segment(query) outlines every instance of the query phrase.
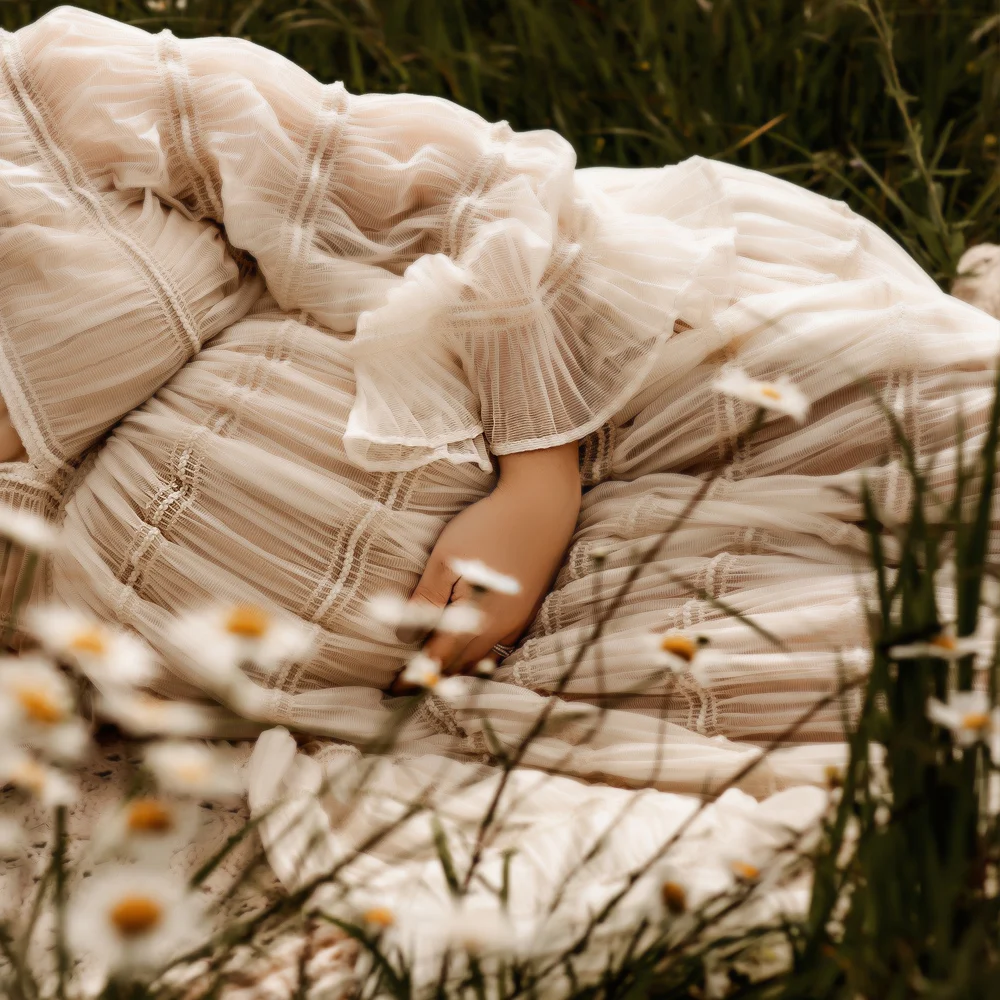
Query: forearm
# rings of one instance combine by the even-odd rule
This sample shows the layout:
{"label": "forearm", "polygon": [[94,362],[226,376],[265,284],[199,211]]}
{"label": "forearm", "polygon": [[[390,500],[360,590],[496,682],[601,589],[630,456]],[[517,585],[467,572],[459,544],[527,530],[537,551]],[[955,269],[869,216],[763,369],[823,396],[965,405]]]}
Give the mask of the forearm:
{"label": "forearm", "polygon": [[498,488],[529,491],[539,495],[563,500],[578,511],[581,497],[581,485],[578,455],[578,443],[574,441],[557,447],[520,452],[498,456],[500,472]]}
{"label": "forearm", "polygon": [[531,525],[530,535],[550,533],[550,541],[563,537],[567,543],[575,527],[581,504],[581,482],[579,469],[577,441],[565,445],[498,456],[500,471],[496,492],[524,509],[525,526]]}

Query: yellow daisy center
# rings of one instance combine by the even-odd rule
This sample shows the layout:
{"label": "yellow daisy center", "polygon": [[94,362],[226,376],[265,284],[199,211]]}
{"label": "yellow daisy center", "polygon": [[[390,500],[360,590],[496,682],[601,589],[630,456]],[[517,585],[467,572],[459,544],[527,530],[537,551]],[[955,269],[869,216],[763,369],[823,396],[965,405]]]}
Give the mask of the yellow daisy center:
{"label": "yellow daisy center", "polygon": [[103,632],[95,627],[91,627],[83,630],[74,635],[69,644],[70,648],[78,652],[96,655],[106,654],[108,647],[106,638]]}
{"label": "yellow daisy center", "polygon": [[982,712],[971,712],[963,716],[961,722],[961,727],[970,730],[981,730],[986,728],[989,724],[989,714]]}
{"label": "yellow daisy center", "polygon": [[663,883],[661,889],[661,893],[664,904],[669,912],[675,915],[683,914],[687,908],[687,900],[686,893],[683,887],[675,882],[670,881]]}
{"label": "yellow daisy center", "polygon": [[51,693],[43,689],[23,687],[16,690],[17,700],[26,716],[33,722],[43,725],[54,725],[64,720],[66,715],[64,708],[52,697]]}
{"label": "yellow daisy center", "polygon": [[261,608],[253,605],[238,605],[229,612],[225,622],[225,630],[231,634],[248,639],[260,639],[267,633],[270,622],[269,614]]}
{"label": "yellow daisy center", "polygon": [[835,765],[827,765],[824,770],[824,774],[829,788],[838,788],[843,784],[844,774],[841,768]]}
{"label": "yellow daisy center", "polygon": [[126,820],[128,829],[133,832],[143,834],[166,834],[175,827],[173,812],[160,801],[152,798],[134,800],[128,807]]}
{"label": "yellow daisy center", "polygon": [[163,916],[163,910],[159,902],[146,896],[137,895],[124,897],[111,908],[109,916],[113,926],[124,938],[133,938],[149,933],[161,923]]}
{"label": "yellow daisy center", "polygon": [[956,648],[956,641],[954,637],[945,633],[941,633],[930,640],[930,645],[948,651],[954,651]]}
{"label": "yellow daisy center", "polygon": [[375,907],[368,910],[364,913],[363,918],[366,923],[385,928],[392,926],[395,922],[395,918],[393,912],[389,909],[385,907]]}
{"label": "yellow daisy center", "polygon": [[778,389],[772,386],[763,386],[760,390],[761,395],[766,398],[774,401],[778,401],[782,399],[782,394]]}
{"label": "yellow daisy center", "polygon": [[732,865],[732,870],[738,878],[748,881],[756,881],[760,876],[760,869],[753,865],[745,862],[736,861]]}
{"label": "yellow daisy center", "polygon": [[663,651],[671,654],[687,662],[691,662],[696,654],[697,648],[696,644],[686,636],[680,635],[665,635],[660,642],[660,647]]}

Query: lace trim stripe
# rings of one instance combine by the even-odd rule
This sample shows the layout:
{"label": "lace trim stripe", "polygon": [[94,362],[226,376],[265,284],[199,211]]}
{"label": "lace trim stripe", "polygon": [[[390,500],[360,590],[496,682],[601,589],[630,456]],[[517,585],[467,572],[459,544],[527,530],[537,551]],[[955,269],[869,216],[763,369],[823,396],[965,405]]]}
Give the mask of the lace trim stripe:
{"label": "lace trim stripe", "polygon": [[179,45],[169,29],[164,29],[157,37],[156,53],[158,67],[168,107],[168,120],[172,135],[172,147],[184,150],[187,155],[181,161],[181,165],[193,188],[198,199],[197,208],[200,214],[222,222],[224,213],[221,195],[209,165],[211,161],[205,150],[196,116],[196,109],[191,92],[190,76]]}
{"label": "lace trim stripe", "polygon": [[43,105],[31,84],[18,41],[14,35],[5,32],[1,39],[4,78],[43,161],[91,223],[104,233],[127,261],[140,273],[156,296],[167,323],[186,359],[192,356],[200,347],[199,327],[170,276],[141,244],[133,238],[114,215],[108,212],[99,193],[95,190],[86,174],[68,151],[70,145],[57,142],[47,125]]}

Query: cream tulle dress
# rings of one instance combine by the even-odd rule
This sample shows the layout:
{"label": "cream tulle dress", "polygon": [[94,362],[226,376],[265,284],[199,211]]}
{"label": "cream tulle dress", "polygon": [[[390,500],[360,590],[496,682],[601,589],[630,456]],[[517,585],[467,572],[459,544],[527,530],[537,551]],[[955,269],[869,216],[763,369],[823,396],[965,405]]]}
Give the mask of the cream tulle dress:
{"label": "cream tulle dress", "polygon": [[[685,796],[735,771],[836,684],[844,663],[864,668],[866,640],[858,582],[867,552],[856,491],[866,475],[887,514],[905,516],[908,484],[884,417],[858,379],[867,379],[901,418],[944,492],[954,479],[956,414],[963,413],[969,448],[981,440],[1000,343],[997,320],[941,291],[888,236],[845,206],[764,174],[696,157],[661,169],[576,168],[573,148],[553,131],[516,132],[437,97],[348,93],[340,83],[324,86],[280,56],[243,40],[156,35],[72,8],[61,8],[14,34],[0,33],[0,388],[27,459],[0,464],[0,499],[62,521],[67,539],[35,597],[75,601],[142,634],[169,658],[169,613],[214,599],[252,599],[290,611],[316,629],[316,653],[269,678],[264,719],[331,740],[307,758],[281,728],[266,734],[251,762],[251,805],[313,781],[325,765],[377,733],[390,715],[385,689],[409,652],[365,607],[375,593],[409,594],[443,525],[495,485],[495,455],[579,440],[585,491],[577,532],[551,593],[516,650],[464,709],[430,698],[406,726],[382,780],[410,788],[420,775],[473,775],[480,792],[495,780],[481,717],[510,745],[530,724],[606,598],[732,447],[755,410],[711,388],[726,364],[761,378],[790,377],[814,404],[805,426],[775,416],[731,461],[662,555],[648,566],[564,694],[567,704],[632,691],[584,744],[581,723],[539,740],[525,763],[559,772],[558,792],[522,803],[518,831],[543,883],[566,857],[564,816],[594,819],[643,784],[643,831],[618,845],[621,868],[689,807]],[[740,783],[756,798],[820,778],[839,751],[843,706],[832,702]],[[709,636],[717,656],[700,683],[687,676],[654,685],[640,655],[642,634],[668,629]],[[784,640],[785,653],[719,610],[710,599],[724,600]],[[160,693],[191,696],[198,679],[164,673]],[[245,734],[246,726],[220,705],[215,736]],[[273,846],[278,873],[294,879],[290,855]],[[411,866],[438,866],[412,849]]]}

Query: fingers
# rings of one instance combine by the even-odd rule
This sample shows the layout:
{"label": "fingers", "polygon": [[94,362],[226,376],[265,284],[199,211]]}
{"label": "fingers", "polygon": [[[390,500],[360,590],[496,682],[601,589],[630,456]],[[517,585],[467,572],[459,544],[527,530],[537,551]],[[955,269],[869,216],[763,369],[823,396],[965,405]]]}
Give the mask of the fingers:
{"label": "fingers", "polygon": [[469,642],[469,636],[464,634],[435,632],[424,645],[423,652],[440,663],[442,673],[449,674],[457,671],[461,665],[461,655]]}
{"label": "fingers", "polygon": [[[448,564],[432,553],[420,579],[410,598],[411,603],[422,604],[436,608],[442,608],[447,605],[452,596],[452,591],[458,577]],[[396,632],[398,639],[403,642],[413,642],[426,635],[427,631],[414,626],[400,626]]]}
{"label": "fingers", "polygon": [[[424,644],[423,653],[439,662],[443,673],[452,673],[460,666],[462,653],[478,630],[465,631],[440,629],[433,632]],[[453,607],[459,605],[474,607],[474,602],[469,599],[471,595],[470,589],[463,581],[452,574],[455,581],[451,587],[449,604]]]}
{"label": "fingers", "polygon": [[[478,672],[489,674],[498,666],[501,658],[493,648],[496,643],[507,645],[511,644],[516,640],[509,635],[499,636],[493,630],[488,633],[467,637],[467,643],[456,658],[456,668],[452,672],[461,672],[465,673]],[[479,671],[478,665],[483,661],[491,661]]]}

